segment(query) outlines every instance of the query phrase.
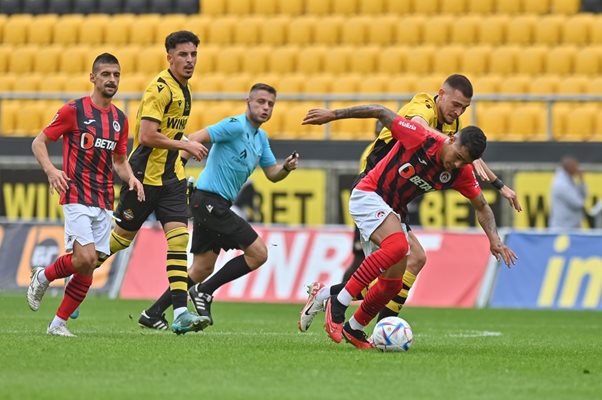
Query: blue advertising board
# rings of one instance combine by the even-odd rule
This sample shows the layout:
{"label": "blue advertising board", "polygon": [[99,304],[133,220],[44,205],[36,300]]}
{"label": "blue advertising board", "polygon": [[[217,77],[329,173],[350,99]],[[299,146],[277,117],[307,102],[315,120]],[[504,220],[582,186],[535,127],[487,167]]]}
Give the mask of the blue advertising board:
{"label": "blue advertising board", "polygon": [[490,303],[490,307],[503,308],[602,310],[602,235],[585,234],[523,233],[512,232],[506,236],[506,244],[515,251],[518,256],[517,265],[510,269],[503,267],[499,269]]}

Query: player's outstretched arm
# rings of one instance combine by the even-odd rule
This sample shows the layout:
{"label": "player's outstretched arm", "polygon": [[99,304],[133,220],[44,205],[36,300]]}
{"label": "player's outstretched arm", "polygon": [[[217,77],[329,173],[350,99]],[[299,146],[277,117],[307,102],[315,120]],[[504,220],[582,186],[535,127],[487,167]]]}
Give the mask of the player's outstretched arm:
{"label": "player's outstretched arm", "polygon": [[482,179],[491,183],[495,188],[499,190],[500,194],[510,202],[510,206],[519,212],[522,211],[522,207],[515,192],[510,188],[504,184],[502,180],[498,178],[482,159],[478,159],[473,161],[473,166],[478,176]]}
{"label": "player's outstretched arm", "polygon": [[302,125],[321,125],[336,120],[354,118],[377,118],[386,128],[390,129],[393,122],[397,116],[395,112],[383,106],[375,104],[368,104],[333,110],[327,109],[313,109],[309,110],[302,123]]}
{"label": "player's outstretched arm", "polygon": [[478,196],[470,200],[476,212],[478,220],[482,228],[488,237],[490,244],[490,251],[495,256],[498,261],[503,260],[508,267],[515,264],[517,257],[515,253],[502,242],[498,234],[494,214],[482,193],[481,192]]}
{"label": "player's outstretched arm", "polygon": [[268,167],[264,167],[263,170],[266,177],[272,182],[277,182],[287,177],[289,173],[298,168],[298,164],[299,154],[296,152],[294,152],[286,158],[282,164],[276,164]]}

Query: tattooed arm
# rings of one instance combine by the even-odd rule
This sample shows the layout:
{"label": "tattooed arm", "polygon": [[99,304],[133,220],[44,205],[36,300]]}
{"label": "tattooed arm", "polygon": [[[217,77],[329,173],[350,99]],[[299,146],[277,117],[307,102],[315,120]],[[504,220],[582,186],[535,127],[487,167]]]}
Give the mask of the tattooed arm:
{"label": "tattooed arm", "polygon": [[390,129],[393,122],[398,115],[393,111],[383,106],[374,104],[368,104],[333,110],[327,109],[313,109],[309,110],[302,123],[302,125],[321,125],[338,119],[359,118],[377,118],[382,124],[382,125]]}
{"label": "tattooed arm", "polygon": [[517,257],[515,253],[502,242],[498,234],[495,218],[493,212],[484,197],[481,192],[478,196],[470,200],[473,207],[474,207],[479,223],[489,239],[491,252],[499,262],[501,258],[508,267],[515,264]]}

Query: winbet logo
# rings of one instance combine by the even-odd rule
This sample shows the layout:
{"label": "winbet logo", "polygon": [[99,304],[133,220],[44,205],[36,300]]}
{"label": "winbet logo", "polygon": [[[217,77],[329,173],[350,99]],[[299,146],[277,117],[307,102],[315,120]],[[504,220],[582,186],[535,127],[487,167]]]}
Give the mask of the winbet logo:
{"label": "winbet logo", "polygon": [[173,118],[169,117],[167,120],[167,127],[170,129],[177,129],[181,130],[185,129],[187,121],[187,118]]}

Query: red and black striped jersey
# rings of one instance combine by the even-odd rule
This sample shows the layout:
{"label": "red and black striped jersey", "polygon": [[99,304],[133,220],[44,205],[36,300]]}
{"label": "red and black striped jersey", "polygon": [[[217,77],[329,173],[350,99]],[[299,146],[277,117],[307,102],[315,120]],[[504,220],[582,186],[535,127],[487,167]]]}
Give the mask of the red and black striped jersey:
{"label": "red and black striped jersey", "polygon": [[401,117],[397,117],[393,123],[391,130],[393,136],[397,141],[389,152],[355,187],[360,190],[377,192],[386,203],[404,219],[407,215],[407,206],[410,201],[428,192],[453,188],[470,200],[480,194],[480,188],[473,171],[472,164],[452,171],[447,171],[441,161],[439,151],[447,138],[431,132],[421,125],[412,122]]}
{"label": "red and black striped jersey", "polygon": [[103,109],[95,105],[89,96],[69,102],[62,107],[52,121],[43,131],[48,138],[54,141],[63,136],[63,170],[71,180],[68,189],[61,195],[60,204],[66,204],[75,203],[107,209],[113,209],[114,196],[113,181],[113,168],[112,153],[127,154],[128,128],[127,118],[123,112],[113,105],[107,109]]}

